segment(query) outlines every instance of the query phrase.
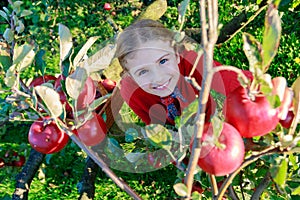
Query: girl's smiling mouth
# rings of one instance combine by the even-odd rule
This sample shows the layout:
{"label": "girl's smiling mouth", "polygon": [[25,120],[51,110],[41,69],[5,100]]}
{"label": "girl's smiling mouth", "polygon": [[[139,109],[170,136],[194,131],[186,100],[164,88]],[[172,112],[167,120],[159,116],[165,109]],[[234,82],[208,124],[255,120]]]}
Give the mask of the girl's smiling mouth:
{"label": "girl's smiling mouth", "polygon": [[158,90],[163,90],[169,88],[166,86],[168,86],[171,80],[170,78],[169,80],[162,84],[155,86],[152,87],[153,89]]}

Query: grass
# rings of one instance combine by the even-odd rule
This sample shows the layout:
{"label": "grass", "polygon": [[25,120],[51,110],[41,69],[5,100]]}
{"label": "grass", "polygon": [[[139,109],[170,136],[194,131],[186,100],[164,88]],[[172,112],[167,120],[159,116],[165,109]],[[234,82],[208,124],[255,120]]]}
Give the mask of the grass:
{"label": "grass", "polygon": [[[31,185],[29,195],[29,199],[36,200],[51,200],[55,199],[66,200],[77,199],[79,194],[78,195],[77,185],[81,178],[84,167],[86,154],[79,149],[71,140],[67,147],[55,154],[47,155],[44,161],[34,179]],[[141,174],[134,174],[113,170],[120,177],[139,194],[145,199],[174,199],[175,195],[172,189],[174,183],[176,179],[176,168],[171,165],[167,167],[153,172]],[[14,150],[24,155],[28,158],[30,147],[27,142],[27,135],[29,126],[16,126],[11,124],[6,126],[8,129],[13,130],[1,136],[0,149],[3,154],[6,149]],[[96,193],[95,199],[118,199],[130,199],[129,195],[112,182],[113,181],[100,171],[97,177],[96,184]],[[21,168],[11,167],[6,167],[1,169],[0,174],[0,199],[10,199],[15,187],[15,176],[20,172]]]}

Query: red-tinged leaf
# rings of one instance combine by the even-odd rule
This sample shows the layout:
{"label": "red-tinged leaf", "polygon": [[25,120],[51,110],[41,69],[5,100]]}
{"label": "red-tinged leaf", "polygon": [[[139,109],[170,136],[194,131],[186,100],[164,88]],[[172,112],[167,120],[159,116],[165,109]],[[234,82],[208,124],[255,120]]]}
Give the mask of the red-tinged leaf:
{"label": "red-tinged leaf", "polygon": [[281,21],[276,5],[272,4],[270,4],[265,18],[265,29],[263,37],[263,42],[262,46],[263,50],[263,72],[267,71],[271,62],[275,56],[277,52],[280,40],[281,34]]}
{"label": "red-tinged leaf", "polygon": [[253,73],[255,77],[258,77],[262,75],[263,74],[262,65],[262,59],[261,55],[262,49],[261,44],[251,35],[247,33],[244,33],[243,36],[244,46],[243,44],[243,49],[247,58],[249,62],[249,70]]}

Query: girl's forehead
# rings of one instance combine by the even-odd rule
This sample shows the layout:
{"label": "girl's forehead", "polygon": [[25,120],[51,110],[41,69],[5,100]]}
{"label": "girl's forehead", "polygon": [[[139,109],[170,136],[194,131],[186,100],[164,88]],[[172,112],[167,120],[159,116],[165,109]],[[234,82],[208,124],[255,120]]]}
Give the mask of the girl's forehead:
{"label": "girl's forehead", "polygon": [[139,49],[151,49],[155,50],[155,49],[163,51],[174,51],[174,48],[172,46],[170,41],[157,40],[153,40],[142,44],[141,45]]}
{"label": "girl's forehead", "polygon": [[137,56],[146,55],[152,54],[154,57],[156,53],[158,57],[160,54],[164,54],[166,53],[171,54],[175,54],[175,52],[174,47],[171,46],[171,42],[158,40],[159,41],[149,41],[145,43],[141,44],[142,45],[130,51],[132,52],[128,52],[127,58],[126,59],[127,61],[131,59],[136,59]]}

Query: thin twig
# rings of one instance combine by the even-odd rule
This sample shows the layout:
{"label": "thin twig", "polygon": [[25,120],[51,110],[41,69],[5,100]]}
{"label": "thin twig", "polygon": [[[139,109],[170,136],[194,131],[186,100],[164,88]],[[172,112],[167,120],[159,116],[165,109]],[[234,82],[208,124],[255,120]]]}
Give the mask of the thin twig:
{"label": "thin twig", "polygon": [[271,181],[271,173],[268,171],[265,176],[260,183],[253,194],[252,193],[251,200],[254,200],[259,199],[259,198],[265,189],[269,184]]}
{"label": "thin twig", "polygon": [[229,196],[230,196],[232,200],[239,200],[239,199],[232,185],[231,184],[228,188]]}
{"label": "thin twig", "polygon": [[258,15],[269,5],[265,5],[263,6],[256,11],[254,15],[251,16],[247,22],[243,23],[243,25],[231,35],[230,36],[224,43],[231,40],[233,37],[243,29],[251,22],[258,16],[256,15]]}
{"label": "thin twig", "polygon": [[215,176],[213,175],[209,175],[212,187],[212,192],[213,196],[216,196],[218,193],[218,188]]}
{"label": "thin twig", "polygon": [[221,200],[226,190],[229,186],[236,175],[243,169],[247,166],[259,159],[259,158],[263,156],[272,154],[280,152],[282,153],[284,152],[280,150],[280,144],[278,143],[273,146],[271,146],[268,148],[262,151],[257,154],[253,155],[246,159],[244,161],[239,168],[227,177],[223,183],[220,189],[219,188],[220,194],[219,192],[217,200]]}
{"label": "thin twig", "polygon": [[[214,73],[212,69],[213,67],[213,54],[214,46],[217,40],[217,27],[218,21],[217,8],[217,0],[210,0],[206,1],[204,0],[200,0],[200,15],[202,31],[202,45],[204,50],[203,71],[203,77],[201,85],[202,87],[198,100],[199,102],[199,107],[197,112],[195,128],[194,133],[194,141],[190,158],[186,174],[185,181],[187,188],[188,195],[186,199],[190,198],[194,179],[193,175],[197,165],[201,150],[201,140],[204,126],[206,105],[208,100],[213,76]],[[208,4],[208,24],[207,21],[206,4]],[[210,33],[207,36],[207,30]],[[199,63],[195,63],[195,65]]]}

